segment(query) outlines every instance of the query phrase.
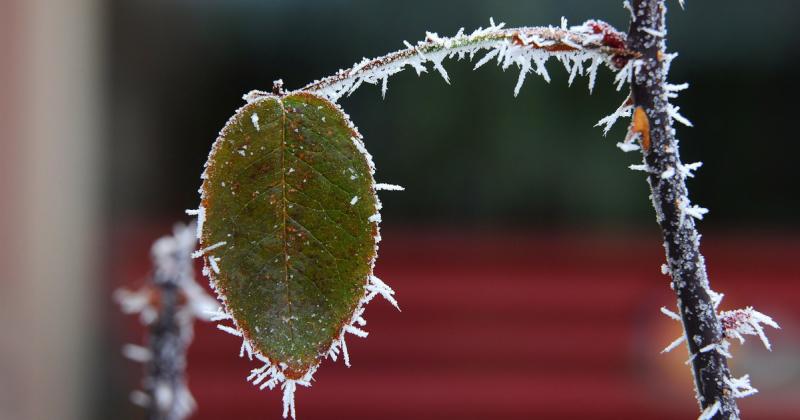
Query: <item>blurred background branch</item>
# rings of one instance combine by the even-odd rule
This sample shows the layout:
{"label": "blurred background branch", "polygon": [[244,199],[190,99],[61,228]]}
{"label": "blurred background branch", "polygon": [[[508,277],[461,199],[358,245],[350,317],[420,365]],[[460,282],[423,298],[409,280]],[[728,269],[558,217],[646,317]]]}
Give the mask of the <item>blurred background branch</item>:
{"label": "blurred background branch", "polygon": [[123,348],[123,352],[129,359],[144,363],[143,391],[131,392],[131,401],[147,409],[147,418],[153,420],[182,420],[190,416],[197,406],[189,390],[186,375],[187,351],[194,334],[194,319],[207,320],[221,308],[216,300],[205,293],[195,281],[192,255],[197,243],[194,224],[189,226],[178,224],[173,229],[173,234],[159,238],[150,249],[155,271],[148,282],[138,291],[119,289],[113,295],[125,314],[138,314],[142,324],[146,326],[148,333],[144,340],[147,347],[129,344]]}

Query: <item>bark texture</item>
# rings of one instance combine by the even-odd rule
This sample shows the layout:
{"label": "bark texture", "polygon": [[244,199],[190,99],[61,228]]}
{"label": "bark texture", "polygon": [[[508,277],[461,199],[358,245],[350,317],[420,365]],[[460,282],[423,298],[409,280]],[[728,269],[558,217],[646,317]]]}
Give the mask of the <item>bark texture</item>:
{"label": "bark texture", "polygon": [[719,408],[712,418],[717,419],[738,418],[738,411],[729,383],[730,374],[725,356],[713,350],[701,352],[704,347],[720,342],[724,338],[720,322],[716,314],[714,292],[710,290],[704,259],[699,248],[700,236],[696,228],[686,185],[686,177],[680,160],[678,142],[675,136],[667,94],[667,76],[670,58],[665,51],[666,46],[665,7],[664,0],[634,0],[631,25],[628,37],[628,48],[642,55],[634,63],[632,90],[634,112],[646,117],[645,124],[639,123],[647,132],[640,133],[643,154],[648,170],[648,180],[652,193],[652,199],[663,236],[672,289],[676,292],[679,311],[688,343],[698,402],[704,410],[719,401]]}

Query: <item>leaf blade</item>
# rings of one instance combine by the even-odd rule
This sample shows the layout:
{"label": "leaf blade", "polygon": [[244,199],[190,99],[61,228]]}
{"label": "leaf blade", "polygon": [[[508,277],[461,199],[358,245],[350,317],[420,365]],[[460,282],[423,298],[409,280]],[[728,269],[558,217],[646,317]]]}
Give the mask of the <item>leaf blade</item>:
{"label": "leaf blade", "polygon": [[211,274],[212,281],[232,317],[254,349],[277,365],[281,365],[287,379],[301,378],[316,366],[350,320],[364,294],[376,255],[377,221],[369,219],[378,209],[371,164],[354,142],[358,134],[343,112],[326,100],[309,93],[294,93],[283,97],[265,96],[241,108],[224,128],[210,155],[202,188],[202,202],[206,218],[201,237],[202,247],[226,241],[225,247],[203,257],[207,260],[215,258],[220,272]]}

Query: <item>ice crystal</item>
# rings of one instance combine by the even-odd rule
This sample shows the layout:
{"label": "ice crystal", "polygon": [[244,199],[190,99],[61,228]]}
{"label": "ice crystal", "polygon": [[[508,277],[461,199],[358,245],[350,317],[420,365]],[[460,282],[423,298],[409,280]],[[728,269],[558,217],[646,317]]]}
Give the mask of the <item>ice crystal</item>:
{"label": "ice crystal", "polygon": [[376,183],[374,187],[375,187],[375,190],[394,191],[405,191],[404,187],[398,185],[383,183]]}
{"label": "ice crystal", "polygon": [[723,331],[726,337],[739,339],[740,343],[745,343],[744,335],[757,335],[768,350],[771,350],[771,345],[767,337],[761,324],[767,325],[780,330],[780,326],[770,317],[762,313],[755,310],[751,307],[747,308],[721,312],[719,315],[723,327]]}
{"label": "ice crystal", "polygon": [[[587,75],[589,79],[589,89],[592,90],[599,65],[605,62],[613,71],[618,67],[613,58],[624,56],[624,35],[614,30],[609,25],[599,21],[588,21],[582,25],[566,27],[566,19],[562,19],[560,27],[551,27],[504,29],[505,23],[495,24],[492,18],[487,28],[480,28],[467,35],[462,27],[454,37],[444,37],[432,32],[426,32],[425,39],[414,45],[404,41],[407,48],[372,60],[364,58],[349,69],[340,71],[331,77],[313,82],[302,89],[316,93],[332,101],[351,94],[364,83],[381,86],[381,93],[385,97],[388,77],[403,71],[407,66],[415,69],[418,75],[427,71],[430,63],[446,82],[450,84],[450,77],[443,65],[444,59],[455,58],[459,60],[466,58],[473,59],[480,51],[489,50],[474,64],[476,69],[493,60],[504,70],[515,64],[520,71],[514,90],[514,96],[518,95],[528,73],[535,73],[549,82],[550,77],[545,65],[549,58],[554,57],[563,64],[570,75],[569,84],[578,75]],[[623,70],[630,71],[628,66],[622,66]],[[631,78],[628,73],[623,80]]]}
{"label": "ice crystal", "polygon": [[750,385],[749,375],[745,375],[740,378],[726,378],[726,384],[731,388],[732,396],[735,398],[743,398],[754,394],[758,392],[758,390],[752,387],[751,383]]}
{"label": "ice crystal", "polygon": [[719,400],[716,400],[713,404],[704,409],[700,416],[699,415],[698,420],[711,420],[719,411],[721,407],[721,404]]}
{"label": "ice crystal", "polygon": [[[736,338],[743,344],[745,340],[744,335],[757,335],[767,349],[771,351],[771,345],[765,334],[762,324],[778,329],[779,325],[770,317],[749,307],[746,308],[728,311],[722,311],[717,313],[722,329],[722,338],[717,342],[710,343],[698,349],[698,353],[714,351],[727,358],[732,358],[729,339]],[[738,379],[729,377],[724,379],[730,388],[734,398],[742,398],[758,392],[750,384],[748,374]],[[724,296],[708,289],[715,312]],[[669,352],[685,341],[686,337],[682,335],[663,349],[662,353]],[[681,323],[681,317],[676,313],[662,306],[661,311],[664,315]],[[716,411],[710,405],[699,418],[712,418]],[[695,336],[693,339],[698,347],[702,344],[701,336]],[[687,363],[691,362],[697,355],[692,353]]]}

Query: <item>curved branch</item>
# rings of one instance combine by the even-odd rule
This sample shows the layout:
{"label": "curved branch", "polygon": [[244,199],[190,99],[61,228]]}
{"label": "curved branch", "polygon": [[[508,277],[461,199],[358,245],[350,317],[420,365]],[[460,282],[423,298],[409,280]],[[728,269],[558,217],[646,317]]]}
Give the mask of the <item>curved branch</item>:
{"label": "curved branch", "polygon": [[[413,45],[406,43],[407,48],[373,59],[365,59],[348,69],[341,70],[334,75],[312,82],[300,90],[316,93],[334,102],[344,95],[349,95],[363,83],[382,84],[382,94],[386,93],[388,77],[397,73],[411,65],[419,74],[427,71],[425,64],[430,62],[449,84],[449,76],[441,64],[444,59],[456,56],[461,59],[467,56],[471,59],[481,50],[490,50],[476,65],[476,69],[495,57],[504,69],[515,63],[521,68],[520,78],[515,89],[516,96],[528,72],[533,71],[550,81],[543,63],[551,56],[555,56],[563,62],[570,74],[570,84],[577,74],[589,73],[591,90],[594,82],[594,75],[599,64],[603,61],[613,68],[619,69],[625,66],[629,59],[638,55],[626,48],[625,35],[602,21],[590,20],[581,25],[568,28],[563,17],[561,27],[528,27],[504,29],[504,24],[495,25],[493,20],[488,28],[479,29],[468,35],[463,33],[463,27],[454,37],[440,37],[435,33],[427,32],[425,40]],[[584,70],[583,62],[588,59],[593,60],[588,69]],[[247,96],[260,93],[255,91]]]}

